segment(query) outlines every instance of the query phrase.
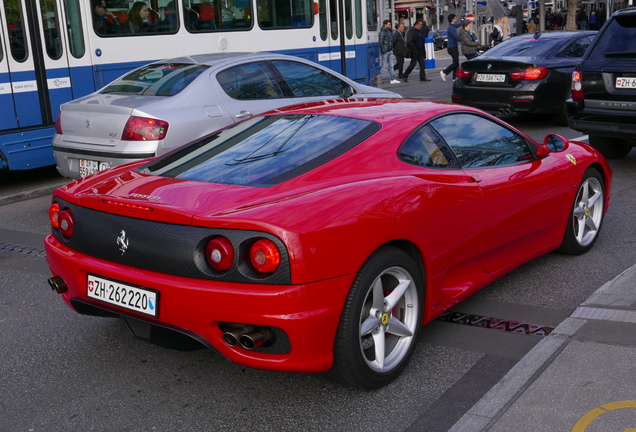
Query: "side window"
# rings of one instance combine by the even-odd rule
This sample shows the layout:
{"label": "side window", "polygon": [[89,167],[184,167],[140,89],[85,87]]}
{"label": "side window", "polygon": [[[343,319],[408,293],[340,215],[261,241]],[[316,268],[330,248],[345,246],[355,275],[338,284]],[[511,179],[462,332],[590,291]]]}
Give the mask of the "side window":
{"label": "side window", "polygon": [[254,62],[230,68],[218,73],[216,77],[221,86],[227,95],[235,99],[242,100],[269,99],[282,98],[284,97],[276,79],[272,76],[263,62]]}
{"label": "side window", "polygon": [[257,6],[259,22],[259,26],[264,29],[272,29],[296,27],[310,27],[313,23],[313,1],[309,0],[257,0]]}
{"label": "side window", "polygon": [[10,3],[5,2],[5,9],[4,14],[9,34],[9,49],[14,60],[18,62],[23,62],[27,59],[29,54],[27,49],[25,29],[23,25],[23,19],[22,2]]}
{"label": "side window", "polygon": [[71,54],[76,58],[81,58],[85,52],[85,44],[83,36],[81,15],[80,14],[79,0],[64,0],[64,6],[66,14],[67,23],[66,30]]}
{"label": "side window", "polygon": [[448,168],[459,168],[451,153],[437,134],[431,127],[427,125],[416,131],[401,147],[398,152],[398,157],[403,161],[413,165],[425,167]]}
{"label": "side window", "polygon": [[276,66],[287,82],[293,93],[293,97],[332,96],[341,95],[348,84],[336,77],[322,70],[303,63],[291,61],[273,61],[274,65]]}
{"label": "side window", "polygon": [[59,32],[60,27],[57,8],[55,3],[41,0],[40,3],[39,1],[42,14],[42,28],[44,36],[46,53],[51,59],[58,60],[62,55],[62,44],[60,38],[61,36]]}
{"label": "side window", "polygon": [[175,0],[158,0],[150,6],[151,2],[141,1],[106,0],[92,0],[90,4],[92,5],[93,25],[95,33],[102,37],[123,37],[140,34],[149,35],[156,35],[170,33],[175,33],[178,29],[178,13],[175,4]]}
{"label": "side window", "polygon": [[493,166],[512,165],[526,162],[534,159],[529,143],[525,138],[497,123],[489,119],[471,114],[462,113],[448,115],[434,120],[430,123],[437,131],[453,151],[462,167],[471,168]]}
{"label": "side window", "polygon": [[582,57],[585,53],[590,44],[590,40],[587,36],[583,38],[580,38],[569,45],[563,52],[563,56],[571,58],[578,58]]}

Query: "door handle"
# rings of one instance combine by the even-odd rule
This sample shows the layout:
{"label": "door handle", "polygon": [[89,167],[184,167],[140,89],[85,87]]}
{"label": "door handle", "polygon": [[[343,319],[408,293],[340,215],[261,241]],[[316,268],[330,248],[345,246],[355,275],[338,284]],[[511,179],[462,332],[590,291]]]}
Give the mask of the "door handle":
{"label": "door handle", "polygon": [[250,117],[253,115],[251,112],[244,110],[243,110],[234,116],[239,119]]}

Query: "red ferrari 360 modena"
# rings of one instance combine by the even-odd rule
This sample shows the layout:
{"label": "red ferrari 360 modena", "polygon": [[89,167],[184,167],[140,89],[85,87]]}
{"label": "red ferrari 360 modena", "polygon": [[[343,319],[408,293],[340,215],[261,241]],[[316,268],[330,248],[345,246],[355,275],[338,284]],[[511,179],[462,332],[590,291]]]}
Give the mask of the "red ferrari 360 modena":
{"label": "red ferrari 360 modena", "polygon": [[168,346],[187,348],[191,342],[213,348],[226,358],[241,365],[272,370],[310,372],[329,371],[342,382],[367,389],[386,385],[402,371],[412,354],[419,328],[490,282],[531,259],[556,249],[569,254],[583,254],[595,243],[609,204],[611,170],[603,157],[592,147],[549,134],[541,145],[505,123],[475,108],[420,100],[382,99],[323,101],[271,111],[220,130],[159,157],[114,168],[74,182],[55,191],[49,213],[53,231],[46,239],[47,261],[53,274],[49,283],[77,313],[121,317],[135,336]]}

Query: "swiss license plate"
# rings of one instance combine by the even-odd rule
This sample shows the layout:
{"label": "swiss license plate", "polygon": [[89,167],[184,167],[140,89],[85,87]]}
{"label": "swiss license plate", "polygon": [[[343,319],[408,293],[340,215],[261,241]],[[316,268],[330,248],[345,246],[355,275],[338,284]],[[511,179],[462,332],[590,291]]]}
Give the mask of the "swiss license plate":
{"label": "swiss license plate", "polygon": [[102,162],[91,160],[79,159],[79,171],[80,177],[85,177],[96,173],[104,170],[110,168],[110,164],[107,162]]}
{"label": "swiss license plate", "polygon": [[477,74],[476,81],[479,82],[505,82],[505,75],[503,74]]}
{"label": "swiss license plate", "polygon": [[636,77],[617,77],[615,82],[615,86],[618,90],[618,88],[623,89],[636,89]]}
{"label": "swiss license plate", "polygon": [[113,280],[100,277],[95,275],[89,274],[87,278],[87,296],[93,299],[123,308],[154,317],[157,317],[158,305],[158,292],[126,284]]}

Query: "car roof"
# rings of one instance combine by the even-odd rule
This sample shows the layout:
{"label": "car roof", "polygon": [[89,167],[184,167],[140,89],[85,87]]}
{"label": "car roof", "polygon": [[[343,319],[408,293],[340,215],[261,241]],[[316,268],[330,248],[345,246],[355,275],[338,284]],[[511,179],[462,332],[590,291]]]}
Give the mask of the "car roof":
{"label": "car roof", "polygon": [[379,98],[367,98],[365,99],[348,99],[324,100],[288,106],[267,112],[263,114],[319,114],[345,116],[369,120],[384,124],[388,124],[398,121],[404,122],[406,118],[417,124],[435,116],[451,112],[466,111],[483,114],[483,112],[477,109],[452,103],[419,99]]}
{"label": "car roof", "polygon": [[526,33],[514,36],[517,38],[524,38],[533,37],[537,38],[558,39],[564,39],[576,37],[580,37],[586,35],[593,35],[598,32],[595,30],[591,30],[583,31],[579,30],[573,31],[558,31],[552,31],[536,32],[533,34]]}
{"label": "car roof", "polygon": [[211,66],[217,66],[226,63],[232,63],[237,60],[251,60],[269,58],[284,59],[303,60],[298,57],[289,56],[281,54],[277,54],[268,52],[234,52],[230,53],[211,53],[177,57],[158,61],[154,63],[175,63],[198,64],[203,64]]}
{"label": "car roof", "polygon": [[636,7],[627,7],[629,8],[622,9],[612,14],[613,16],[618,15],[627,15],[636,13]]}

